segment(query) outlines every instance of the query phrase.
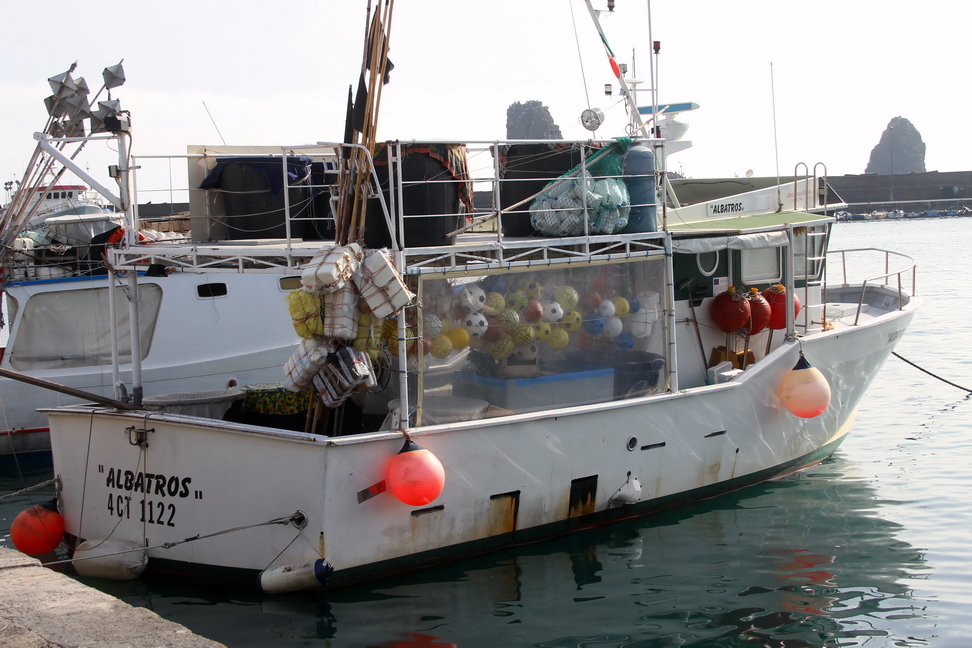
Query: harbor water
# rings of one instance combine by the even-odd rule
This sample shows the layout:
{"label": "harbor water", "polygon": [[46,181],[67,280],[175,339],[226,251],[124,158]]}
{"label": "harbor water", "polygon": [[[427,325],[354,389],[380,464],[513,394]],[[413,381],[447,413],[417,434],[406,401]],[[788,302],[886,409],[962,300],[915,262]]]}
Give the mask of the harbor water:
{"label": "harbor water", "polygon": [[[972,396],[892,357],[874,382],[860,408],[855,429],[833,457],[800,473],[694,506],[326,594],[260,598],[231,591],[189,589],[155,583],[84,581],[133,605],[147,607],[201,635],[231,646],[411,647],[415,646],[594,648],[884,646],[967,646],[972,636],[972,510]],[[874,247],[902,251],[919,263],[918,290],[926,302],[896,350],[901,356],[954,383],[972,388],[972,307],[960,268],[969,268],[965,243],[972,238],[972,218],[838,223],[834,228],[831,249]],[[52,477],[49,459],[0,462],[0,495]],[[10,546],[9,525],[20,509],[50,497],[39,492],[0,502],[0,545]]]}

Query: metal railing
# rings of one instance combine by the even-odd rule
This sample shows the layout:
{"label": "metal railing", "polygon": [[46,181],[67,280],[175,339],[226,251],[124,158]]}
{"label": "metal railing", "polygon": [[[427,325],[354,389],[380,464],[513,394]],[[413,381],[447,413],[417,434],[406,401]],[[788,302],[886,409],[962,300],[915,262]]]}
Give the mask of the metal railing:
{"label": "metal railing", "polygon": [[[847,289],[852,286],[848,279],[848,254],[854,253],[883,255],[884,273],[867,277],[861,280],[861,291],[856,310],[854,325],[858,324],[865,297],[869,286],[873,286],[880,281],[882,286],[896,285],[898,301],[898,310],[902,309],[904,301],[903,277],[910,272],[911,276],[911,287],[909,296],[914,296],[916,292],[916,265],[912,257],[896,252],[875,248],[854,248],[856,249],[836,250],[828,251],[828,257],[832,255],[840,255],[840,262],[839,266],[841,275],[840,286]],[[904,261],[905,267],[891,270],[892,256]],[[837,266],[832,262],[828,262],[826,266],[828,273]]]}

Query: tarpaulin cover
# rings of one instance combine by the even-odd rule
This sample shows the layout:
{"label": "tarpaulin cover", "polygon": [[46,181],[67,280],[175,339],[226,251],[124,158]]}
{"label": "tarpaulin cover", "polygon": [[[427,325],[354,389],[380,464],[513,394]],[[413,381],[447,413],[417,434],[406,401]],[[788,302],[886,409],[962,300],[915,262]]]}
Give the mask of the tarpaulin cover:
{"label": "tarpaulin cover", "polygon": [[[261,174],[265,177],[272,196],[276,196],[283,190],[283,184],[280,159],[265,157],[239,157],[233,158],[220,159],[215,167],[200,185],[200,189],[220,188],[223,171],[231,164],[245,164],[248,168]],[[287,174],[289,184],[293,184],[297,181],[309,176],[312,158],[305,156],[292,156],[287,158]]]}

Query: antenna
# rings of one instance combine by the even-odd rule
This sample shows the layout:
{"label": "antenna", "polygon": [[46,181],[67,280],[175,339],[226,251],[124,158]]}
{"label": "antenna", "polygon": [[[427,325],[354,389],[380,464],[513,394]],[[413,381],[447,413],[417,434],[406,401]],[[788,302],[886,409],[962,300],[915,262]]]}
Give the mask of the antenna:
{"label": "antenna", "polygon": [[781,196],[778,151],[777,128],[775,102],[775,85],[773,69],[773,63],[770,61],[771,83],[771,97],[773,120],[774,150],[775,158],[777,185],[777,212],[781,211],[783,205]]}
{"label": "antenna", "polygon": [[226,143],[214,119],[204,101],[202,103],[204,107],[218,134],[219,135],[224,146],[226,146]]}

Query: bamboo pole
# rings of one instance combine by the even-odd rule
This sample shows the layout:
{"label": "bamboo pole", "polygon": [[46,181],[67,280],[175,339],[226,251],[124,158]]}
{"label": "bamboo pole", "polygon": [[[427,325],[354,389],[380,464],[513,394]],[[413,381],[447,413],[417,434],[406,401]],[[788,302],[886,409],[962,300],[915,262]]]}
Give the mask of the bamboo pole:
{"label": "bamboo pole", "polygon": [[132,410],[141,409],[132,403],[123,402],[79,389],[9,370],[0,368],[0,376],[72,396],[117,409]]}

